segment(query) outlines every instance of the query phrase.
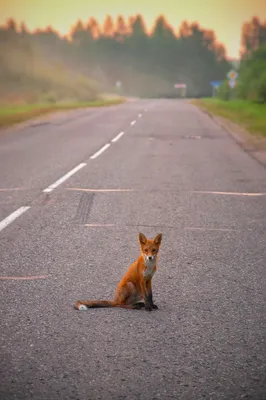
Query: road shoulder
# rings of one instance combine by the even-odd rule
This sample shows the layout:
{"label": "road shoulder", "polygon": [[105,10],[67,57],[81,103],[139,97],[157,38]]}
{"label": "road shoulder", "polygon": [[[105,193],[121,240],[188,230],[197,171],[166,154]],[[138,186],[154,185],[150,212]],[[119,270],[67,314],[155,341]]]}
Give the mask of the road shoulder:
{"label": "road shoulder", "polygon": [[208,110],[200,103],[196,101],[190,102],[200,110],[206,114],[216,123],[223,128],[226,132],[230,134],[237,143],[248,153],[259,162],[266,167],[266,138],[256,135],[252,134],[242,127],[226,118],[219,116]]}

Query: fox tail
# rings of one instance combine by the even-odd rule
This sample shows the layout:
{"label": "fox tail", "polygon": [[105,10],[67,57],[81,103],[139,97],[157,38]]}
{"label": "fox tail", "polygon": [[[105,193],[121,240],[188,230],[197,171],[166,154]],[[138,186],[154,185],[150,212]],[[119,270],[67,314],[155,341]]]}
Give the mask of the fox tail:
{"label": "fox tail", "polygon": [[112,307],[116,307],[115,303],[114,301],[104,300],[89,300],[87,301],[77,301],[75,305],[75,309],[78,310],[86,310],[90,308],[103,308]]}

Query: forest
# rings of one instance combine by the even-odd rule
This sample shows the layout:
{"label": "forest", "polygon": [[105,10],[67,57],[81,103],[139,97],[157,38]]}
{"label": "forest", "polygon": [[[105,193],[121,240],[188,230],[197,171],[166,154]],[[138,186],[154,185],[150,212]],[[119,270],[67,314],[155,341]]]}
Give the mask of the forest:
{"label": "forest", "polygon": [[[45,29],[38,29],[31,32],[24,23],[10,19],[0,29],[0,65],[1,97],[11,101],[18,101],[24,99],[29,102],[44,101],[54,102],[67,99],[96,100],[101,92],[110,93],[116,92],[124,96],[153,97],[179,97],[179,92],[173,85],[180,83],[187,84],[187,97],[207,97],[212,95],[211,81],[225,81],[226,75],[232,66],[227,57],[225,48],[217,39],[214,31],[203,29],[197,22],[189,23],[184,20],[176,31],[169,24],[164,16],[159,16],[154,22],[153,28],[148,32],[143,18],[140,14],[126,19],[121,15],[115,19],[107,15],[102,27],[95,18],[91,18],[85,23],[79,20],[71,28],[67,36],[62,36],[50,26]],[[266,55],[265,51],[266,37],[266,24],[255,17],[250,21],[245,23],[242,29],[242,41],[239,84],[237,95],[243,98],[263,98],[266,83],[265,74]],[[220,94],[226,98],[228,91],[225,82]],[[122,85],[115,85],[118,81]]]}

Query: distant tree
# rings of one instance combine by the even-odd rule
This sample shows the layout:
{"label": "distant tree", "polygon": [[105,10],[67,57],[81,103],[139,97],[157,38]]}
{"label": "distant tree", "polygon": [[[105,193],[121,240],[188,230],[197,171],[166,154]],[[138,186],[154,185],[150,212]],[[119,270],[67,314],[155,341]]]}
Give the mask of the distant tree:
{"label": "distant tree", "polygon": [[239,98],[254,100],[266,103],[266,48],[261,47],[256,50],[242,61],[240,67],[239,72],[239,76],[237,88],[237,94]]}
{"label": "distant tree", "polygon": [[258,17],[253,17],[250,21],[243,24],[241,42],[242,46],[241,51],[241,58],[245,58],[252,54],[256,50],[261,47],[266,47],[266,20],[264,23],[260,21]]}
{"label": "distant tree", "polygon": [[98,39],[101,33],[100,25],[99,25],[97,20],[94,18],[90,18],[88,22],[86,27],[86,31],[92,39]]}
{"label": "distant tree", "polygon": [[123,16],[119,15],[116,22],[115,33],[115,39],[120,42],[123,43],[128,35],[129,33],[129,29]]}
{"label": "distant tree", "polygon": [[115,30],[114,22],[111,16],[109,15],[107,15],[104,22],[103,27],[103,36],[108,37],[113,37]]}

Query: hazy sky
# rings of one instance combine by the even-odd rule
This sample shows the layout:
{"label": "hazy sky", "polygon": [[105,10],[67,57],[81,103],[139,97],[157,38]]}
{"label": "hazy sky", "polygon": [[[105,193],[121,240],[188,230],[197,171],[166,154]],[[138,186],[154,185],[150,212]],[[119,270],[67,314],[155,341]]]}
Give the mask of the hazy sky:
{"label": "hazy sky", "polygon": [[219,41],[226,45],[228,57],[238,57],[240,42],[241,29],[243,22],[250,20],[252,16],[257,15],[262,20],[266,20],[266,0],[0,0],[0,24],[4,23],[8,17],[12,17],[19,21],[23,20],[30,29],[38,27],[42,28],[51,25],[62,33],[67,33],[70,27],[79,18],[86,22],[92,16],[102,23],[107,13],[115,17],[120,13],[126,17],[140,13],[143,15],[148,27],[151,27],[154,20],[159,14],[164,14],[171,25],[177,30],[180,22],[184,20],[193,21],[198,21],[202,27],[214,30]]}

